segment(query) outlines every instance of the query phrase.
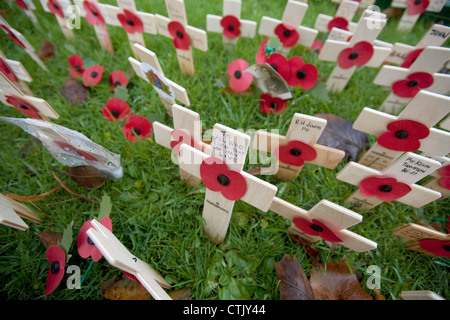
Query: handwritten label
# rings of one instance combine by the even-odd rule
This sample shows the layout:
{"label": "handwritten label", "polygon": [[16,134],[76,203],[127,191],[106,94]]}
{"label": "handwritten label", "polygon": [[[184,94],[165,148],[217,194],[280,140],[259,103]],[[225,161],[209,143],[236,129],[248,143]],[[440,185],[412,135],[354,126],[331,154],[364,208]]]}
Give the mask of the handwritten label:
{"label": "handwritten label", "polygon": [[427,176],[439,168],[441,165],[440,163],[434,160],[411,153],[407,153],[396,161],[392,166],[387,169],[384,173],[387,176],[394,176],[398,180],[408,184],[412,184],[418,181]]}
{"label": "handwritten label", "polygon": [[239,136],[233,134],[233,133],[223,130],[219,131],[215,129],[213,131],[213,136],[211,146],[214,151],[214,155],[223,159],[224,159],[227,164],[229,163],[244,164],[247,151],[247,147],[248,141],[241,141],[245,139],[239,139]]}
{"label": "handwritten label", "polygon": [[166,5],[168,13],[169,19],[171,20],[175,20],[179,22],[184,25],[187,25],[187,18],[185,12],[184,2],[175,0],[176,1],[171,0],[173,1],[166,1]]}

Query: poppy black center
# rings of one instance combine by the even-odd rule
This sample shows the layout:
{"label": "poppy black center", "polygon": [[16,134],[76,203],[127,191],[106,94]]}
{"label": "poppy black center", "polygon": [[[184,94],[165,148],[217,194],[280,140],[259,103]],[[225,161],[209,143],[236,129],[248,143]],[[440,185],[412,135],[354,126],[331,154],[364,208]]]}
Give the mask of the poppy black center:
{"label": "poppy black center", "polygon": [[127,18],[126,22],[128,25],[133,26],[134,24],[134,22],[132,20],[128,19]]}
{"label": "poppy black center", "polygon": [[242,74],[241,75],[241,71],[238,70],[234,72],[234,77],[238,79],[241,78]]}
{"label": "poppy black center", "polygon": [[310,228],[315,231],[318,232],[322,232],[323,230],[324,229],[320,226],[316,224],[312,224],[311,226],[310,224]]}
{"label": "poppy black center", "polygon": [[301,151],[301,150],[297,148],[294,148],[290,150],[291,155],[296,156],[300,156],[302,152]]}
{"label": "poppy black center", "polygon": [[283,34],[285,35],[283,36],[289,37],[291,33],[290,32],[289,30],[285,30]]}
{"label": "poppy black center", "polygon": [[22,104],[18,104],[20,105],[17,105],[17,107],[23,109],[27,110],[28,108],[28,107]]}
{"label": "poppy black center", "polygon": [[353,60],[357,58],[358,57],[358,53],[357,52],[353,52],[349,55],[349,59]]}
{"label": "poppy black center", "polygon": [[116,87],[121,85],[121,82],[120,81],[116,81],[114,84],[115,88]]}
{"label": "poppy black center", "polygon": [[96,11],[92,10],[91,9],[91,13],[95,16],[99,15],[98,14]]}
{"label": "poppy black center", "polygon": [[56,262],[52,262],[51,267],[51,273],[54,274],[58,273],[60,268],[60,266],[59,262],[55,261]]}
{"label": "poppy black center", "polygon": [[444,245],[443,248],[446,252],[450,252],[450,245]]}
{"label": "poppy black center", "polygon": [[90,245],[94,245],[94,243],[90,238],[89,236],[87,239],[87,243]]}
{"label": "poppy black center", "polygon": [[404,130],[400,130],[396,132],[395,135],[396,137],[400,139],[404,139],[408,137],[409,135],[408,131]]}
{"label": "poppy black center", "polygon": [[415,80],[412,80],[408,82],[407,86],[409,87],[413,87],[417,85],[419,83]]}
{"label": "poppy black center", "polygon": [[58,5],[54,3],[53,2],[53,6],[55,9],[59,9]]}
{"label": "poppy black center", "polygon": [[233,25],[229,25],[228,28],[229,31],[233,31],[234,30],[234,26]]}
{"label": "poppy black center", "polygon": [[141,133],[141,132],[138,128],[134,128],[131,130],[135,133],[133,134],[140,135]]}
{"label": "poppy black center", "polygon": [[414,4],[417,5],[419,5],[421,2],[421,0],[415,0]]}
{"label": "poppy black center", "polygon": [[296,78],[303,79],[307,76],[306,75],[305,71],[301,70],[299,70],[296,75],[298,77]]}
{"label": "poppy black center", "polygon": [[94,79],[98,74],[98,73],[94,71],[94,72],[91,73],[91,75]]}
{"label": "poppy black center", "polygon": [[277,107],[277,103],[273,102],[272,103],[271,101],[270,106],[272,109],[276,109]]}
{"label": "poppy black center", "polygon": [[111,113],[114,118],[119,118],[117,117],[121,114],[120,113],[118,110],[113,110],[112,112],[111,110]]}
{"label": "poppy black center", "polygon": [[176,34],[178,38],[183,38],[183,33],[181,31],[177,31]]}
{"label": "poppy black center", "polygon": [[76,66],[74,68],[78,71],[82,70],[80,69],[82,68],[78,65],[74,65]]}
{"label": "poppy black center", "polygon": [[270,65],[276,72],[278,68],[277,65],[273,64]]}
{"label": "poppy black center", "polygon": [[221,174],[217,177],[217,181],[223,186],[227,186],[230,182],[229,178],[225,175],[224,174]]}
{"label": "poppy black center", "polygon": [[392,190],[392,186],[388,185],[383,185],[379,187],[379,189],[381,192],[385,192],[385,193],[393,191]]}

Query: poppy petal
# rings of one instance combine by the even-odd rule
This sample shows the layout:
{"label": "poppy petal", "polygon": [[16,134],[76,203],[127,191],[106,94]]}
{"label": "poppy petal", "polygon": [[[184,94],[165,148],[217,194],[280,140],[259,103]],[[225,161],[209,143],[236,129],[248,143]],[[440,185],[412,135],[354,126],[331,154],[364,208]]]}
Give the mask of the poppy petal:
{"label": "poppy petal", "polygon": [[89,86],[90,85],[94,86],[98,84],[101,80],[103,76],[103,73],[104,67],[99,65],[93,65],[88,68],[84,70],[82,77],[85,86]]}
{"label": "poppy petal", "polygon": [[276,158],[283,163],[295,166],[300,166],[304,165],[305,161],[310,161],[314,160],[317,156],[316,150],[312,147],[305,143],[295,140],[291,140],[287,145],[276,148],[273,153]]}
{"label": "poppy petal", "polygon": [[415,151],[419,149],[421,144],[419,140],[426,138],[429,134],[429,128],[419,122],[411,120],[397,120],[389,123],[387,127],[388,131],[382,134],[377,138],[377,142],[382,146],[388,149],[392,150],[408,152],[409,151]]}
{"label": "poppy petal", "polygon": [[223,34],[226,38],[231,39],[237,38],[241,33],[240,28],[241,23],[240,22],[238,18],[232,15],[226,15],[228,16],[224,16],[221,20],[220,23],[223,29]]}
{"label": "poppy petal", "polygon": [[267,63],[276,71],[282,76],[284,80],[288,81],[291,75],[291,69],[288,61],[285,56],[279,53],[272,53],[267,60]]}
{"label": "poppy petal", "polygon": [[450,258],[450,241],[446,241],[434,239],[427,239],[419,241],[419,246],[423,249],[437,256],[445,258]]}
{"label": "poppy petal", "polygon": [[117,17],[122,26],[126,32],[131,34],[134,33],[142,33],[143,31],[143,24],[141,20],[138,16],[134,14],[130,11],[124,8],[123,13],[118,14]]}
{"label": "poppy petal", "polygon": [[242,59],[236,59],[229,64],[227,68],[227,72],[230,77],[229,82],[230,87],[234,90],[239,92],[247,90],[251,84],[253,80],[252,74],[248,72],[243,72],[248,66],[247,61]]}
{"label": "poppy petal", "polygon": [[427,7],[429,6],[430,2],[429,0],[418,0],[420,1],[414,0],[407,0],[408,10],[408,14],[411,15],[415,15],[420,14],[426,11]]}
{"label": "poppy petal", "polygon": [[100,11],[94,3],[85,0],[83,3],[83,6],[86,13],[85,18],[87,22],[88,23],[92,25],[104,25],[105,21]]}
{"label": "poppy petal", "polygon": [[397,95],[397,96],[411,98],[415,96],[420,90],[425,89],[429,87],[433,84],[434,80],[433,76],[431,74],[424,72],[416,72],[408,75],[406,79],[397,81],[392,85],[392,89],[393,93]]}
{"label": "poppy petal", "polygon": [[47,7],[50,11],[52,13],[59,16],[60,18],[64,18],[64,14],[61,6],[58,2],[57,0],[48,0],[47,3]]}
{"label": "poppy petal", "polygon": [[255,62],[258,64],[263,64],[267,62],[266,50],[269,39],[270,38],[267,38],[263,40],[257,52],[256,59],[255,57]]}
{"label": "poppy petal", "polygon": [[45,293],[46,296],[50,294],[57,287],[64,277],[65,271],[66,254],[62,248],[56,245],[53,245],[47,248],[46,254],[47,260],[52,264],[49,269],[47,279]]}
{"label": "poppy petal", "polygon": [[14,83],[18,81],[17,77],[16,76],[5,60],[3,60],[0,56],[0,72],[2,72],[10,81],[14,82]]}
{"label": "poppy petal", "polygon": [[173,39],[173,43],[176,49],[187,50],[190,48],[190,39],[187,33],[186,33],[182,24],[176,21],[173,21],[168,24],[168,30]]}
{"label": "poppy petal", "polygon": [[341,17],[335,17],[328,23],[327,28],[327,29],[331,31],[334,27],[344,30],[347,30],[348,32],[348,22],[345,18]]}
{"label": "poppy petal", "polygon": [[289,59],[288,62],[290,66],[290,77],[288,83],[291,86],[300,86],[303,90],[308,90],[315,86],[318,79],[318,73],[317,69],[314,65],[310,64],[304,64],[303,60],[300,57],[296,56]]}
{"label": "poppy petal", "polygon": [[6,98],[6,102],[13,106],[15,108],[22,113],[27,116],[36,119],[42,119],[37,110],[32,104],[25,100],[21,98],[14,96],[5,96]]}
{"label": "poppy petal", "polygon": [[407,54],[403,63],[400,67],[409,69],[410,67],[415,61],[422,52],[425,49],[423,48],[419,49],[414,50]]}
{"label": "poppy petal", "polygon": [[131,114],[131,110],[129,106],[126,102],[119,98],[114,97],[109,99],[108,99],[107,103],[102,108],[102,112],[105,117],[109,120],[111,121],[126,120]]}
{"label": "poppy petal", "polygon": [[275,28],[274,32],[278,37],[283,46],[288,48],[293,46],[296,45],[300,37],[300,36],[295,27],[293,27],[287,24],[281,23]]}
{"label": "poppy petal", "polygon": [[269,113],[277,113],[281,111],[287,107],[287,101],[277,97],[273,97],[270,95],[265,93],[260,95],[259,100],[260,98],[260,103],[259,101],[261,111],[266,114]]}
{"label": "poppy petal", "polygon": [[376,196],[382,201],[387,202],[396,200],[406,195],[411,191],[411,187],[406,184],[398,182],[395,178],[385,177],[368,177],[361,181],[359,185],[359,190],[362,196],[370,198],[370,197]]}
{"label": "poppy petal", "polygon": [[128,122],[121,128],[127,140],[134,142],[138,141],[138,139],[150,138],[152,136],[153,130],[151,122],[146,118],[140,115],[130,115]]}
{"label": "poppy petal", "polygon": [[362,66],[366,64],[372,57],[374,52],[374,49],[371,43],[365,41],[361,41],[357,43],[351,48],[347,48],[342,50],[338,56],[338,63],[341,68],[346,69],[350,68],[354,66]]}

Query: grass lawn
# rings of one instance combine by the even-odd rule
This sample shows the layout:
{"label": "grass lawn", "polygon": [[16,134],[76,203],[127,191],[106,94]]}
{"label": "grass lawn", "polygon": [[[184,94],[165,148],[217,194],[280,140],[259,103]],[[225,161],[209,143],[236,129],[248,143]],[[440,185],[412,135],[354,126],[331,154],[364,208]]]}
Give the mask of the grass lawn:
{"label": "grass lawn", "polygon": [[[123,122],[110,122],[101,114],[101,108],[112,95],[107,78],[111,71],[122,70],[131,75],[128,59],[132,54],[126,34],[122,28],[107,26],[116,52],[113,56],[100,48],[92,26],[83,17],[72,41],[66,40],[53,15],[44,11],[38,1],[34,1],[41,28],[34,28],[30,20],[17,5],[9,6],[1,0],[0,8],[9,24],[21,32],[37,50],[45,38],[57,46],[55,56],[46,63],[49,73],[45,72],[1,31],[1,49],[8,58],[22,62],[34,79],[29,85],[35,96],[46,100],[61,116],[53,122],[80,132],[111,151],[120,154],[124,174],[119,181],[108,180],[101,189],[87,190],[67,177],[59,175],[69,188],[78,194],[100,201],[105,193],[110,196],[113,205],[111,213],[114,234],[135,255],[148,263],[161,273],[174,289],[190,288],[192,300],[241,299],[280,299],[279,284],[273,264],[287,254],[295,256],[308,275],[312,264],[304,249],[290,238],[286,228],[292,223],[271,211],[262,212],[241,201],[236,202],[225,242],[219,245],[211,244],[202,233],[202,209],[206,188],[202,185],[192,188],[180,181],[177,167],[171,160],[170,151],[155,143],[154,137],[133,143],[126,140],[121,129]],[[353,122],[364,107],[377,109],[389,93],[372,82],[378,69],[358,68],[345,89],[339,93],[329,93],[327,97],[315,95],[298,87],[292,89],[293,96],[284,114],[264,114],[259,110],[258,88],[249,96],[239,96],[221,93],[215,82],[224,74],[229,63],[240,57],[252,64],[263,36],[257,35],[254,39],[240,38],[235,50],[224,50],[221,34],[208,33],[208,52],[193,49],[196,69],[195,77],[187,77],[180,73],[174,47],[169,39],[159,35],[145,35],[147,47],[157,54],[166,77],[186,88],[191,102],[190,108],[199,113],[205,130],[212,128],[216,123],[243,130],[276,129],[285,134],[294,113],[333,113]],[[62,189],[34,203],[40,209],[30,206],[43,217],[43,224],[28,222],[29,229],[25,232],[0,225],[0,295],[6,299],[59,300],[102,299],[101,282],[121,275],[121,271],[111,265],[103,258],[93,265],[80,289],[66,289],[65,279],[50,296],[44,296],[49,264],[45,255],[46,249],[37,235],[45,229],[61,233],[73,221],[74,240],[68,264],[79,266],[83,275],[92,260],[80,258],[76,248],[76,236],[85,221],[97,217],[100,205],[74,197]],[[403,242],[392,233],[395,228],[418,219],[446,218],[450,213],[448,200],[437,201],[418,209],[396,202],[384,203],[368,212],[362,212],[363,222],[349,229],[378,243],[378,249],[363,253],[357,253],[343,247],[332,249],[322,241],[313,244],[319,249],[322,262],[338,262],[343,258],[364,276],[361,284],[365,289],[368,266],[375,265],[381,269],[381,294],[388,300],[400,299],[399,293],[404,290],[432,290],[446,299],[450,299],[448,262],[406,250]],[[0,192],[22,195],[39,195],[58,186],[51,169],[66,170],[48,151],[18,127],[0,121],[0,172]],[[278,187],[277,196],[302,208],[310,209],[323,198],[345,207],[344,200],[357,188],[334,178],[336,174],[344,165],[342,161],[334,171],[307,164],[297,179],[291,182],[282,182],[271,176],[258,176]],[[64,83],[69,78],[67,58],[72,54],[79,54],[83,59],[105,66],[103,80],[97,85],[88,89],[88,102],[72,107],[60,93]],[[135,75],[129,80],[127,101],[133,112],[173,127],[172,118],[168,116],[154,89]],[[411,33],[396,32],[397,19],[391,19],[378,38],[390,43],[416,44],[434,21],[428,17],[422,17]],[[281,19],[285,1],[265,0],[244,0],[240,17],[260,23],[263,14]],[[222,1],[186,0],[188,23],[199,28],[206,30],[206,13],[222,15]],[[317,66],[322,82],[326,80],[335,64],[317,60],[317,53],[298,46],[291,50],[289,57],[297,55]],[[311,1],[303,25],[313,27],[318,12],[334,15],[336,6],[329,1]],[[137,1],[138,10],[168,15],[163,0]],[[23,117],[16,109],[1,105],[0,116]],[[102,1],[116,6],[115,0]]]}

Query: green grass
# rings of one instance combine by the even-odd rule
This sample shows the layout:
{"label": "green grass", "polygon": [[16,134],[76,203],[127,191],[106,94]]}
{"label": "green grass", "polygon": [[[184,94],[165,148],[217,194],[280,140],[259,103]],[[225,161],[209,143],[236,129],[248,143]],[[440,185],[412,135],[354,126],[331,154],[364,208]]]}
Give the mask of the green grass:
{"label": "green grass", "polygon": [[[191,288],[191,299],[280,299],[278,283],[273,264],[286,254],[295,255],[308,274],[312,264],[302,247],[291,240],[286,230],[290,222],[270,211],[265,214],[241,201],[236,202],[225,242],[214,246],[202,233],[202,209],[205,187],[188,187],[179,180],[178,169],[171,161],[169,150],[157,145],[153,138],[133,143],[127,142],[121,130],[122,123],[113,123],[102,117],[100,109],[112,95],[107,79],[109,71],[130,69],[128,58],[132,53],[125,32],[117,27],[108,27],[115,50],[115,56],[101,50],[92,27],[83,20],[72,41],[65,40],[53,15],[43,11],[39,2],[35,13],[43,26],[37,30],[16,5],[10,9],[2,0],[0,9],[9,11],[4,17],[13,27],[21,31],[37,50],[45,38],[56,44],[56,55],[46,64],[51,72],[46,73],[2,32],[0,36],[2,50],[7,57],[22,62],[34,79],[29,85],[35,96],[45,99],[61,116],[54,122],[80,132],[113,152],[120,154],[124,177],[117,181],[108,180],[101,189],[86,190],[65,176],[60,177],[73,191],[99,201],[106,192],[112,199],[113,232],[131,252],[157,269],[175,289]],[[196,75],[191,78],[181,75],[171,40],[158,35],[145,35],[147,47],[156,53],[166,76],[186,88],[191,102],[190,108],[200,114],[205,131],[218,123],[237,129],[278,129],[285,134],[294,113],[315,114],[329,111],[354,122],[363,107],[377,108],[388,93],[371,82],[379,70],[359,68],[343,92],[329,94],[328,101],[296,88],[284,115],[264,115],[259,111],[257,90],[250,96],[234,96],[220,93],[214,82],[226,72],[227,65],[236,58],[242,58],[252,64],[263,37],[259,35],[254,39],[241,38],[235,50],[223,50],[221,34],[208,33],[208,52],[194,51]],[[75,243],[78,231],[85,221],[98,215],[100,205],[78,199],[55,204],[73,198],[66,191],[60,190],[35,203],[43,213],[43,224],[29,223],[29,229],[24,232],[0,225],[0,295],[7,299],[28,299],[33,300],[56,299],[68,300],[101,299],[100,281],[120,276],[121,272],[103,258],[93,266],[80,290],[68,290],[64,280],[50,296],[44,297],[45,286],[49,264],[45,256],[45,247],[37,236],[42,230],[50,230],[61,233],[73,219]],[[405,244],[392,234],[392,230],[409,222],[416,222],[414,216],[426,218],[446,218],[449,213],[449,201],[444,199],[417,209],[396,202],[383,204],[363,214],[363,222],[349,229],[378,243],[378,249],[363,253],[357,253],[342,247],[332,251],[324,242],[315,243],[323,262],[336,262],[344,257],[360,272],[364,273],[363,287],[368,276],[366,269],[371,265],[380,266],[382,275],[381,292],[388,300],[398,299],[402,290],[430,290],[450,299],[448,266],[440,260],[405,250]],[[27,195],[42,194],[58,185],[51,172],[51,168],[64,169],[44,148],[18,127],[0,122],[2,150],[0,154],[0,192]],[[307,164],[298,178],[292,182],[282,182],[270,176],[260,176],[278,187],[277,196],[307,210],[324,198],[345,206],[343,201],[357,188],[336,179],[335,175],[346,164],[342,163],[334,171]],[[64,81],[69,77],[67,59],[72,52],[105,66],[104,78],[100,84],[88,90],[89,102],[72,107],[60,94]],[[158,114],[165,124],[172,126],[172,119],[167,115],[155,91],[145,82],[135,75],[128,86],[129,102],[133,113],[145,116]],[[416,44],[433,21],[425,17],[420,19],[413,32],[402,34],[395,31],[397,19],[390,20],[379,38],[386,41]],[[280,18],[285,7],[277,1],[244,0],[241,17],[260,22],[262,14]],[[206,29],[206,13],[222,15],[222,1],[191,1],[187,0],[188,23]],[[288,56],[298,55],[317,66],[322,80],[326,80],[335,64],[317,60],[316,54],[303,47],[295,47]],[[326,1],[310,1],[310,8],[303,24],[312,28],[318,12],[334,14],[335,6]],[[167,15],[163,0],[136,1],[139,10]],[[80,259],[74,243],[69,264],[80,266],[82,274],[88,267],[90,259]],[[23,117],[14,109],[1,105],[0,116]],[[113,0],[101,2],[116,4]]]}

